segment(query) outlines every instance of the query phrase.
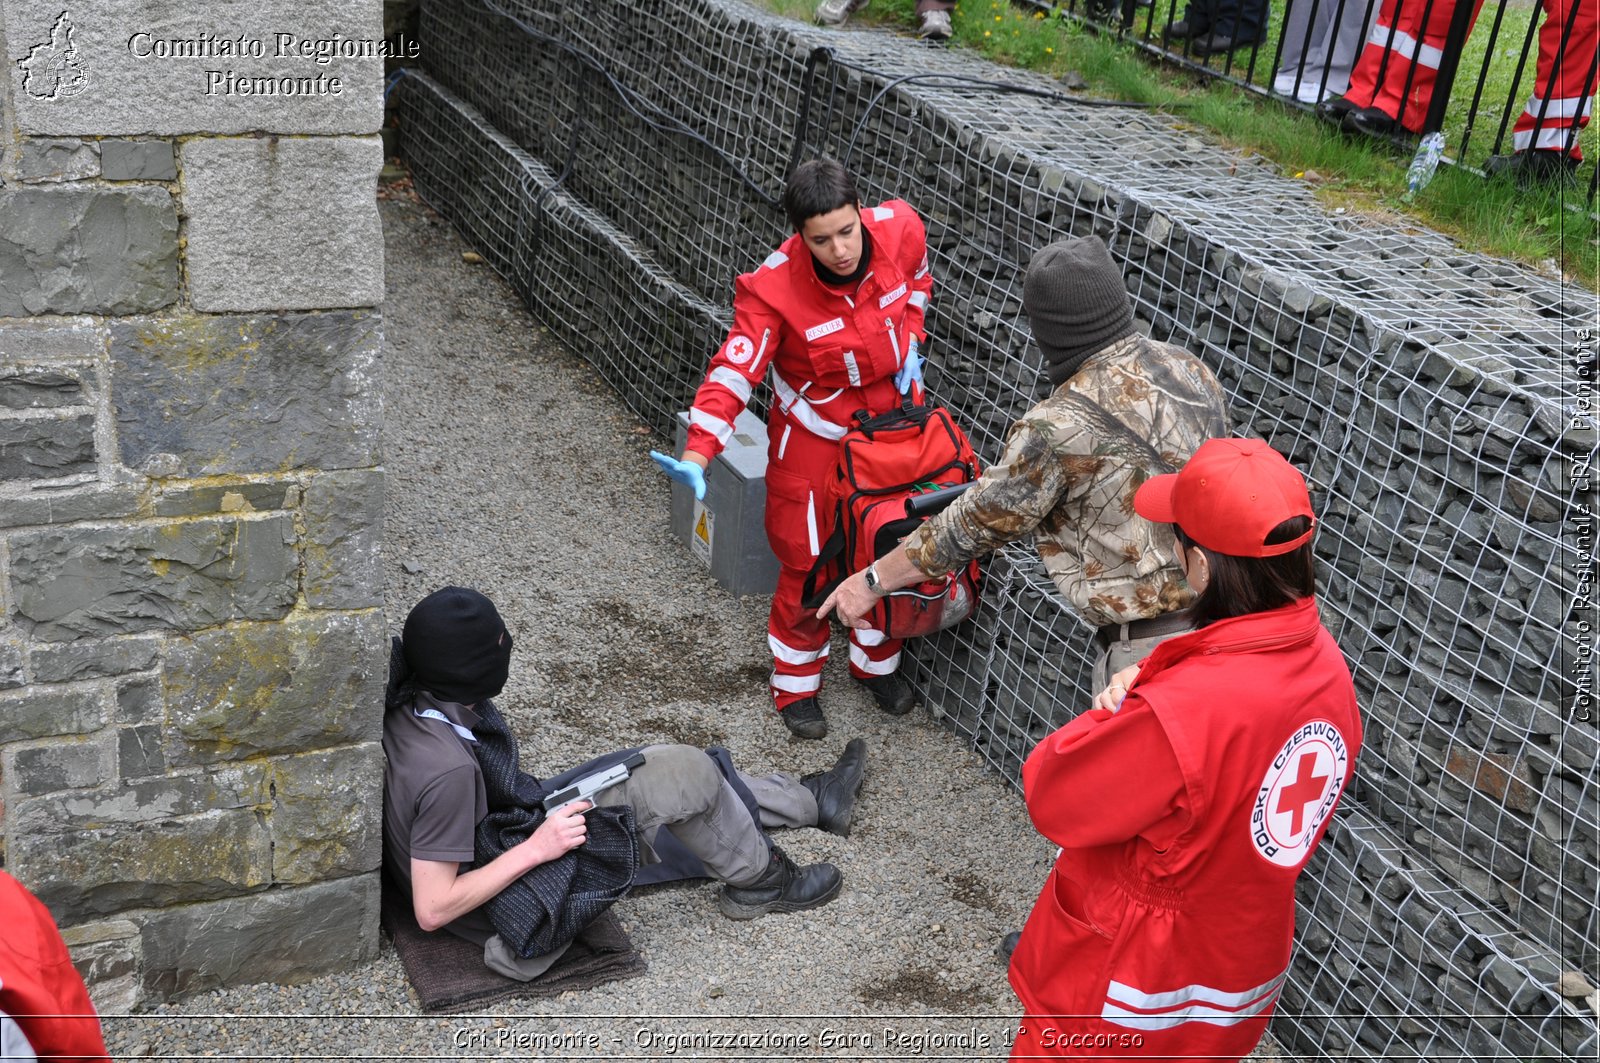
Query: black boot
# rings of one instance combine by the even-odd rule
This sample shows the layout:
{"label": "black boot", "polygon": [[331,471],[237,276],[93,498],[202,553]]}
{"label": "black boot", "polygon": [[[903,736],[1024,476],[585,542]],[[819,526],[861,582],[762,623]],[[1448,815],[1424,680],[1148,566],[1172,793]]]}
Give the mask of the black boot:
{"label": "black boot", "polygon": [[827,723],[816,697],[812,696],[791,703],[778,711],[790,732],[799,738],[818,739],[825,737],[828,731]]}
{"label": "black boot", "polygon": [[834,766],[828,771],[803,775],[799,781],[815,796],[818,810],[817,828],[841,836],[848,836],[854,804],[862,782],[865,758],[865,742],[858,738],[849,741]]}
{"label": "black boot", "polygon": [[857,681],[867,688],[881,709],[891,715],[904,715],[912,709],[915,703],[915,696],[910,686],[895,673],[859,679]]}
{"label": "black boot", "polygon": [[1002,938],[997,947],[997,953],[1003,965],[1009,967],[1012,955],[1020,941],[1021,931],[1011,931]]}
{"label": "black boot", "polygon": [[719,906],[725,915],[735,920],[749,920],[765,914],[795,912],[824,905],[837,896],[842,886],[842,874],[833,864],[821,863],[798,867],[774,844],[767,870],[759,880],[747,886],[738,887],[725,883],[719,896]]}

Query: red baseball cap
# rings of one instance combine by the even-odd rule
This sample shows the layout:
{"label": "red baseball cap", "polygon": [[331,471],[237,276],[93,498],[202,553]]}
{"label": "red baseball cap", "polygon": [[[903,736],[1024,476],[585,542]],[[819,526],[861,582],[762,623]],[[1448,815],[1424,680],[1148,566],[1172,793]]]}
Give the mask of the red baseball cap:
{"label": "red baseball cap", "polygon": [[[1258,439],[1217,438],[1204,442],[1178,473],[1155,476],[1140,486],[1133,501],[1136,512],[1152,522],[1176,524],[1193,541],[1219,554],[1255,558],[1277,556],[1296,550],[1313,536],[1315,520],[1305,479],[1283,456]],[[1266,536],[1280,523],[1300,515],[1312,520],[1313,527],[1289,542],[1265,545]]]}

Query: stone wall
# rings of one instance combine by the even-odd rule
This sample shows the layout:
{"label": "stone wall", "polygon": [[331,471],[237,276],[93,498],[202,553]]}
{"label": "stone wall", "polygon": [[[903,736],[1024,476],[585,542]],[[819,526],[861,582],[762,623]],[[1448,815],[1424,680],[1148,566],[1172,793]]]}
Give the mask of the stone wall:
{"label": "stone wall", "polygon": [[312,55],[277,36],[382,40],[380,2],[309,6],[282,0],[197,4],[166,0],[102,0],[92,5],[0,0],[0,390],[0,851],[5,869],[34,890],[57,918],[102,1011],[235,982],[298,979],[373,957],[377,948],[381,699],[386,645],[378,554],[384,485],[379,452],[382,249],[374,186],[381,161],[381,59]]}
{"label": "stone wall", "polygon": [[[1225,382],[1239,430],[1262,435],[1307,470],[1324,523],[1318,542],[1324,618],[1350,660],[1367,721],[1357,783],[1301,885],[1300,943],[1274,1031],[1303,1056],[1456,1060],[1594,1052],[1597,1001],[1563,996],[1573,969],[1597,983],[1595,892],[1600,881],[1600,791],[1591,650],[1595,437],[1592,398],[1573,385],[1594,369],[1593,297],[1505,263],[1463,253],[1439,235],[1330,216],[1301,184],[1202,142],[1157,115],[1073,106],[1053,83],[882,34],[818,31],[724,0],[638,5],[608,0],[424,0],[421,32],[428,68],[398,83],[403,142],[418,187],[528,299],[560,338],[599,367],[623,397],[665,434],[688,401],[727,319],[728,284],[787,234],[774,198],[793,152],[844,156],[869,202],[901,195],[927,218],[934,277],[929,382],[992,460],[1011,421],[1045,391],[1021,311],[1021,271],[1034,249],[1067,234],[1101,233],[1125,271],[1141,328],[1199,352]],[[1018,548],[988,566],[984,608],[973,622],[911,647],[911,672],[931,710],[1013,780],[1031,745],[1084,706],[1088,630],[1063,608],[1030,549]]]}

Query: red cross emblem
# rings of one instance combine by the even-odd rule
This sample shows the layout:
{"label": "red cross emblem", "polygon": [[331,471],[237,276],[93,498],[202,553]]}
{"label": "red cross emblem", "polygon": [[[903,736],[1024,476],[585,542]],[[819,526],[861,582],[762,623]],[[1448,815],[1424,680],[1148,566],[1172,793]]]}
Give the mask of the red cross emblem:
{"label": "red cross emblem", "polygon": [[1306,806],[1320,799],[1331,776],[1314,774],[1317,757],[1315,752],[1306,752],[1299,757],[1296,778],[1281,791],[1274,812],[1280,813],[1291,812],[1290,834],[1296,836],[1301,833]]}

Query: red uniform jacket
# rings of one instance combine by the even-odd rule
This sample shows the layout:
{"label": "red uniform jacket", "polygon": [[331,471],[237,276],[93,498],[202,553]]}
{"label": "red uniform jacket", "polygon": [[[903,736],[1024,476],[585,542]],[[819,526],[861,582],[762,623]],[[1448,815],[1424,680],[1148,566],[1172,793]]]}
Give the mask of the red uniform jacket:
{"label": "red uniform jacket", "polygon": [[861,211],[862,222],[873,243],[869,271],[854,292],[828,287],[817,278],[812,257],[799,233],[787,239],[757,270],[736,278],[733,328],[715,356],[691,407],[687,449],[715,458],[731,435],[733,423],[750,398],[752,389],[771,368],[776,405],[807,430],[826,439],[841,439],[854,413],[865,408],[880,413],[899,403],[891,378],[903,364],[911,337],[924,340],[924,314],[932,289],[923,223],[907,203],[895,199]]}
{"label": "red uniform jacket", "polygon": [[1014,953],[1010,979],[1027,1011],[1017,1053],[1225,1059],[1247,1055],[1263,1033],[1287,973],[1294,924],[1296,879],[1323,834],[1354,768],[1362,732],[1351,676],[1340,651],[1320,622],[1313,598],[1275,610],[1226,620],[1161,644],[1147,660],[1117,713],[1092,709],[1039,743],[1022,768],[1027,804],[1038,830],[1063,847]]}
{"label": "red uniform jacket", "polygon": [[82,979],[74,967],[61,936],[45,906],[8,874],[0,872],[0,973],[0,1055],[10,1058],[49,1060],[63,1057],[88,1060],[108,1059],[99,1023]]}

